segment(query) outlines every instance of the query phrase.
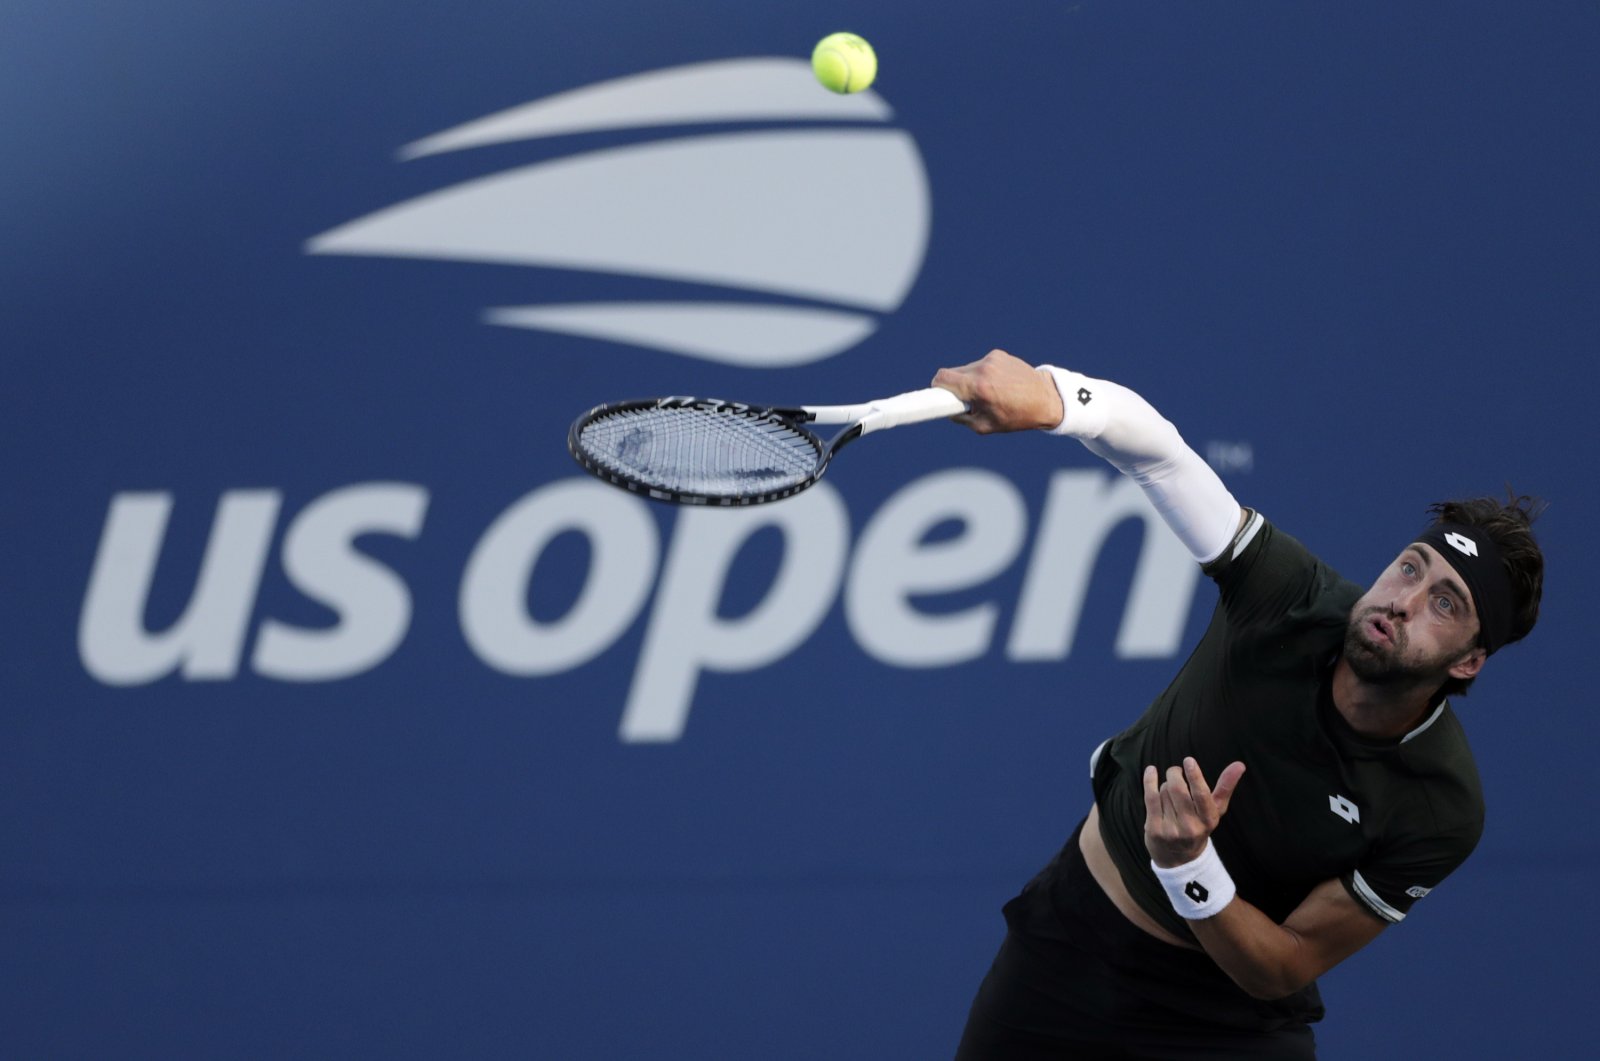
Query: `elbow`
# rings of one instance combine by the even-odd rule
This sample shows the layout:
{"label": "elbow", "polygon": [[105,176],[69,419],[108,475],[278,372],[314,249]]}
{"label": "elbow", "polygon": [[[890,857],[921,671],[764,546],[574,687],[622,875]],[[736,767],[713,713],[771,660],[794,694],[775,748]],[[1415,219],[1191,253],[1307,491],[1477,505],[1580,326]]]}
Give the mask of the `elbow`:
{"label": "elbow", "polygon": [[1265,972],[1242,978],[1234,977],[1236,985],[1253,999],[1264,1001],[1276,1001],[1308,987],[1314,978],[1305,978],[1294,975],[1286,970],[1281,972]]}
{"label": "elbow", "polygon": [[1320,970],[1305,951],[1301,937],[1294,930],[1282,929],[1282,935],[1291,945],[1257,952],[1253,960],[1235,964],[1227,970],[1237,986],[1252,998],[1259,1001],[1276,1001],[1301,991],[1314,982]]}

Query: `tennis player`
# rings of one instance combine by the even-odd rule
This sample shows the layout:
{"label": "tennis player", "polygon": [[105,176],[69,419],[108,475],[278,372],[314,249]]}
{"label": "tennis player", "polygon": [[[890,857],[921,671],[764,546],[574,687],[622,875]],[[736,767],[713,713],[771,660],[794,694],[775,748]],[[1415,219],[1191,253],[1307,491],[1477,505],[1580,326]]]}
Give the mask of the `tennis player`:
{"label": "tennis player", "polygon": [[1464,693],[1492,654],[1532,630],[1541,597],[1543,559],[1529,529],[1538,508],[1530,498],[1434,504],[1433,521],[1365,590],[1344,579],[1258,513],[1241,508],[1220,479],[1147,402],[1121,385],[994,352],[972,365],[939,371],[933,382],[971,403],[958,421],[981,433],[1039,428],[1075,438],[1136,481],[1221,591],[1211,625],[1174,680],[1132,726],[1096,747],[1089,763],[1094,803],[1065,848],[1003,908],[1008,933],[975,998],[958,1052],[960,1061],[1036,1058],[1313,1058],[1312,1024],[1324,1015],[1315,978],[1374,940],[1468,857],[1481,835],[1484,811],[1479,778],[1465,736],[1445,697]]}

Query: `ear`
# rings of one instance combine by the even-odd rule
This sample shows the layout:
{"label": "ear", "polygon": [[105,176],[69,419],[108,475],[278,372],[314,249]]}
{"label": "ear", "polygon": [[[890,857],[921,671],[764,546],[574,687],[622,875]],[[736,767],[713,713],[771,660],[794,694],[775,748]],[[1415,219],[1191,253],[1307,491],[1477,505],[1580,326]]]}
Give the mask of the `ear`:
{"label": "ear", "polygon": [[1447,672],[1452,678],[1466,680],[1476,677],[1480,671],[1487,657],[1485,650],[1480,646],[1476,646],[1449,668]]}

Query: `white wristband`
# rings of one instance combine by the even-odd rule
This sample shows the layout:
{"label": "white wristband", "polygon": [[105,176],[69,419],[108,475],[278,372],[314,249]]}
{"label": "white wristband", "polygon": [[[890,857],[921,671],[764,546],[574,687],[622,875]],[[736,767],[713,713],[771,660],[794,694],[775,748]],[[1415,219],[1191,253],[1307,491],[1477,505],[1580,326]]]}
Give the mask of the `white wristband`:
{"label": "white wristband", "polygon": [[1198,920],[1215,916],[1236,896],[1235,885],[1208,838],[1205,848],[1199,857],[1183,865],[1167,868],[1157,866],[1152,860],[1151,867],[1167,892],[1170,901],[1178,914],[1188,920]]}

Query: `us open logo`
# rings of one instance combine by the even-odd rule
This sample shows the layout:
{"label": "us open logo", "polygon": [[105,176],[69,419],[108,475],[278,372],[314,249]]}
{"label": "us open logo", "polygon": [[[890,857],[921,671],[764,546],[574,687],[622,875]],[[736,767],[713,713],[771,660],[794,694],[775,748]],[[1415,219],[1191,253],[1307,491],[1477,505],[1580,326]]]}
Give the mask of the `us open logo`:
{"label": "us open logo", "polygon": [[[835,614],[866,658],[888,668],[958,667],[998,652],[1010,661],[1054,662],[1072,655],[1107,540],[1128,520],[1145,525],[1111,652],[1125,661],[1177,655],[1201,571],[1132,480],[1101,468],[1057,469],[1040,485],[978,468],[937,468],[856,511],[826,482],[783,504],[736,511],[683,510],[665,532],[643,500],[585,478],[554,479],[507,503],[459,557],[455,622],[473,660],[499,673],[535,681],[605,661],[632,672],[616,731],[623,742],[677,742],[685,733],[702,675],[753,673],[794,654]],[[856,345],[901,305],[921,269],[928,238],[929,194],[921,157],[909,133],[889,127],[890,109],[872,93],[838,97],[816,87],[803,61],[747,59],[656,71],[551,97],[421,139],[401,151],[407,159],[559,134],[608,129],[647,129],[649,141],[568,154],[451,185],[342,224],[308,241],[307,252],[558,268],[632,278],[652,294],[682,283],[681,299],[486,306],[489,324],[607,340],[755,369],[813,363]],[[258,678],[296,684],[350,680],[379,668],[405,646],[416,602],[405,572],[360,547],[374,534],[407,549],[426,537],[436,497],[425,483],[388,480],[336,484],[294,508],[287,490],[258,483],[220,491],[204,548],[170,568],[168,526],[176,506],[197,501],[165,489],[121,490],[111,498],[78,618],[78,658],[93,680],[113,686]],[[571,533],[587,539],[590,559],[576,598],[556,617],[529,610],[537,570],[551,542]],[[779,565],[755,605],[733,617],[719,608],[737,557],[754,534],[779,535]],[[334,624],[305,625],[260,605],[262,581],[276,569],[302,597],[333,612]],[[1018,563],[1021,582],[953,609],[923,610],[920,598],[984,587]],[[177,617],[152,630],[149,603],[156,590],[185,601]],[[639,625],[637,656],[619,661],[613,651]],[[932,531],[954,522],[965,528],[958,539],[930,541]]]}
{"label": "us open logo", "polygon": [[477,178],[391,206],[319,234],[306,242],[307,253],[412,258],[561,268],[719,286],[744,297],[496,306],[484,310],[486,323],[625,343],[727,364],[768,368],[806,364],[859,345],[903,302],[922,267],[930,229],[930,194],[921,155],[908,131],[875,127],[892,119],[892,108],[871,91],[841,97],[818,88],[805,61],[782,58],[745,58],[664,69],[579,88],[484,117],[411,143],[399,152],[404,160],[513,141],[604,130],[758,122],[791,123],[789,127],[691,135],[570,155]]}

